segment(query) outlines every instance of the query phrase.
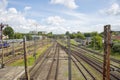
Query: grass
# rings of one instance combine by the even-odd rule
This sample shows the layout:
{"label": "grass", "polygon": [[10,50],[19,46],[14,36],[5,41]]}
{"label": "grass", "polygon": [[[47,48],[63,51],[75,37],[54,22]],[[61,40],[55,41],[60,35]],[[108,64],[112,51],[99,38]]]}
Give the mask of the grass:
{"label": "grass", "polygon": [[[21,60],[18,60],[8,65],[11,66],[24,66],[24,59],[19,59]],[[36,53],[37,54],[36,57],[37,58],[49,47],[47,46],[51,46],[51,44],[47,45],[43,47],[38,49]],[[29,55],[27,59],[28,61],[28,66],[32,66],[35,62],[35,60],[33,56],[34,55]]]}
{"label": "grass", "polygon": [[73,39],[71,39],[70,42],[71,44],[78,45],[78,43]]}
{"label": "grass", "polygon": [[[58,40],[58,44],[59,43],[62,45],[67,47],[67,42],[65,43],[64,44],[62,40]],[[77,45],[79,44],[73,39],[71,39],[70,42],[72,44]],[[71,45],[71,46],[72,46],[73,45]]]}
{"label": "grass", "polygon": [[67,46],[67,44],[63,43],[61,40],[57,40],[58,43],[64,46]]}
{"label": "grass", "polygon": [[116,59],[120,60],[120,54],[118,53],[111,53],[111,57],[112,57]]}

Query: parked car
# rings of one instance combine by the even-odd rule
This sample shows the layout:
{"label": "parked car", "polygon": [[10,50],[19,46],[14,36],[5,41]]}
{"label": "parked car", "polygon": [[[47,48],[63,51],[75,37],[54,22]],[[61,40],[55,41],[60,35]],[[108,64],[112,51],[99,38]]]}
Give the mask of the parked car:
{"label": "parked car", "polygon": [[3,45],[3,48],[4,48],[10,47],[10,45],[7,41],[3,41],[3,44],[0,42],[0,47],[1,49]]}

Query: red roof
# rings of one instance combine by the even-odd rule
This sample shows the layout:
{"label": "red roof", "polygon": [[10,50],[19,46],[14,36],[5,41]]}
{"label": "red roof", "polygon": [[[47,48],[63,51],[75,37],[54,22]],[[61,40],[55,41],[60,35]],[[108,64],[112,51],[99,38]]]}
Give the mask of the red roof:
{"label": "red roof", "polygon": [[120,36],[112,36],[112,39],[120,40]]}

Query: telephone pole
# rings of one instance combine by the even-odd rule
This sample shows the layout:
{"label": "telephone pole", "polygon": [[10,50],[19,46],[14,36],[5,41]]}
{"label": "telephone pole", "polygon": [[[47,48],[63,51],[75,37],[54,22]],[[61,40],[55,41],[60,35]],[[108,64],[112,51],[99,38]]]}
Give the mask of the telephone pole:
{"label": "telephone pole", "polygon": [[25,70],[25,76],[26,80],[30,80],[29,76],[28,72],[29,73],[28,71],[27,60],[26,47],[26,43],[25,45],[26,39],[26,37],[24,35],[23,42],[24,54],[24,58]]}
{"label": "telephone pole", "polygon": [[67,36],[68,38],[68,42],[67,40],[68,44],[67,43],[68,47],[68,68],[69,76],[68,80],[72,80],[71,76],[72,78],[71,72],[72,74],[71,67],[71,55],[70,42],[70,36],[68,32]]}
{"label": "telephone pole", "polygon": [[36,41],[37,41],[35,37],[34,38],[34,53],[35,63],[36,61]]}
{"label": "telephone pole", "polygon": [[106,25],[105,27],[104,25],[104,57],[103,70],[103,80],[110,80],[110,57],[111,43],[111,26],[110,25]]}

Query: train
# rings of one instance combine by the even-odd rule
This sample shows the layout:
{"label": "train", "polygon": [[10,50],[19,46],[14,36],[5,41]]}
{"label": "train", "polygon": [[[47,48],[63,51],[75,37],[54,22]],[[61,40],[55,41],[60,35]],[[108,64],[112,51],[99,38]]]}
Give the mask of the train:
{"label": "train", "polygon": [[0,49],[1,49],[3,45],[3,49],[4,48],[10,47],[10,45],[7,41],[3,41],[3,42],[2,44],[0,40]]}

